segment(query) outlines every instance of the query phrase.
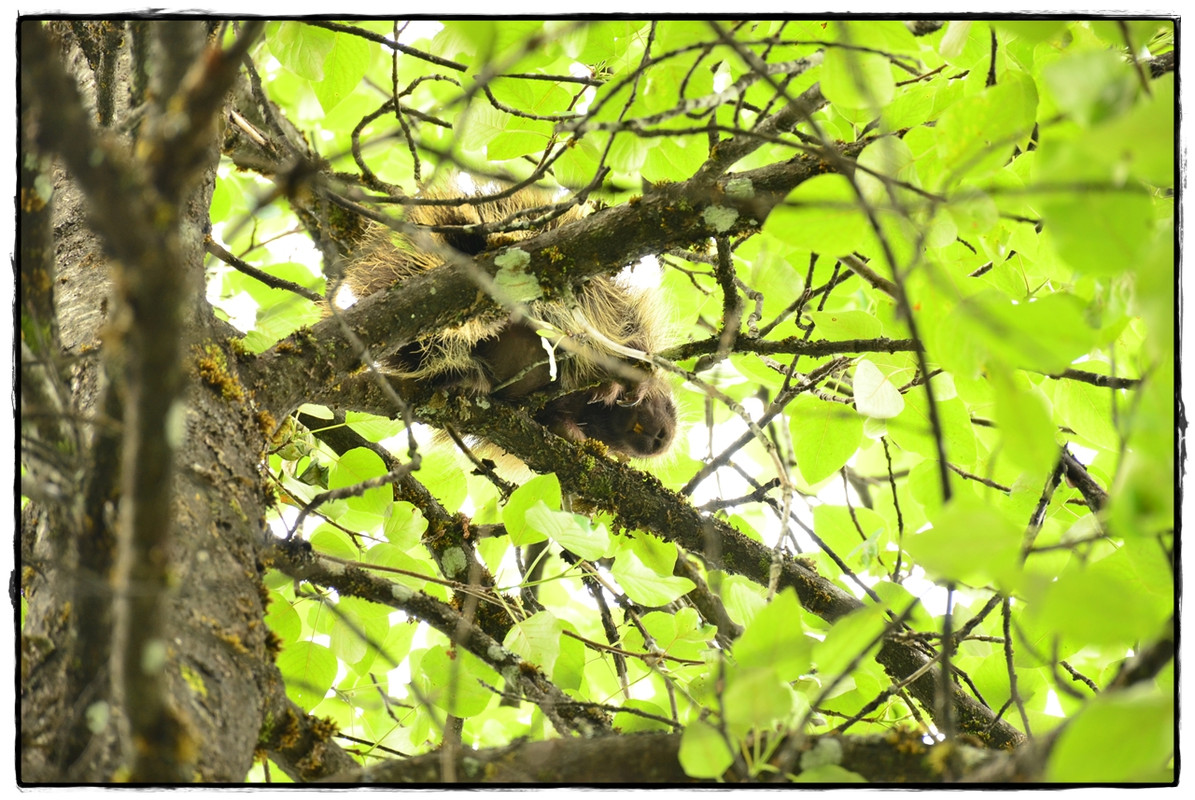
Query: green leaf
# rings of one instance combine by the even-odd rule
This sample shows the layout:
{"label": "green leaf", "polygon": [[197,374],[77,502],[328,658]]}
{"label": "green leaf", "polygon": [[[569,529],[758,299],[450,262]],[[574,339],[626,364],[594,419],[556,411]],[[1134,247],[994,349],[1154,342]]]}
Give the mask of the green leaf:
{"label": "green leaf", "polygon": [[890,63],[883,54],[836,47],[827,48],[823,66],[821,85],[823,94],[832,103],[843,108],[875,110],[889,104],[895,93],[895,83]]}
{"label": "green leaf", "polygon": [[651,146],[647,148],[641,171],[642,177],[648,181],[657,182],[675,180],[680,177],[693,174],[709,154],[703,139],[693,136],[676,135],[653,140]]}
{"label": "green leaf", "polygon": [[479,152],[486,152],[489,142],[505,133],[509,115],[489,105],[471,107],[470,112],[457,122],[456,142],[468,151]]}
{"label": "green leaf", "polygon": [[1097,276],[1115,276],[1139,260],[1149,242],[1155,217],[1153,201],[1143,193],[1110,190],[1080,193],[1060,193],[1053,195],[1042,204],[1044,230],[1061,258],[1079,272]]}
{"label": "green leaf", "polygon": [[993,198],[987,193],[975,193],[951,201],[945,208],[954,224],[954,228],[963,236],[970,237],[988,232],[998,224],[1000,210]]}
{"label": "green leaf", "polygon": [[902,395],[883,372],[867,359],[860,359],[856,364],[853,388],[856,409],[862,414],[877,419],[888,419],[898,416],[904,409],[904,401]]}
{"label": "green leaf", "polygon": [[1153,595],[1156,588],[1168,589],[1171,584],[1166,574],[1154,576],[1163,580],[1161,587],[1145,587],[1128,569],[1128,558],[1121,553],[1107,558],[1088,568],[1073,562],[1049,587],[1039,605],[1029,609],[1050,629],[1076,643],[1130,646],[1136,642],[1157,637],[1173,610],[1168,594],[1164,599]]}
{"label": "green leaf", "polygon": [[310,543],[315,551],[319,553],[347,560],[355,560],[361,556],[361,550],[348,535],[338,528],[329,524],[323,524],[316,528],[309,538]]}
{"label": "green leaf", "polygon": [[[887,429],[890,436],[900,447],[929,458],[938,459],[938,450],[933,437],[932,426],[928,410],[928,401],[923,387],[916,387],[904,395],[905,411],[897,418],[888,422]],[[946,454],[951,463],[964,467],[974,463],[977,455],[975,434],[967,405],[957,396],[947,400],[939,399],[942,394],[939,381],[935,379],[937,412],[946,444]]]}
{"label": "green leaf", "polygon": [[1052,420],[1050,406],[1040,389],[1030,384],[1022,375],[994,368],[989,371],[990,383],[994,391],[995,403],[995,417],[1000,433],[1004,453],[1019,469],[1044,477],[1052,468],[1058,456],[1057,430]]}
{"label": "green leaf", "polygon": [[1155,687],[1142,685],[1125,691],[1097,695],[1060,734],[1046,767],[1046,778],[1051,781],[1073,783],[1171,782],[1174,777],[1171,761],[1177,757],[1175,750],[1175,711],[1173,697],[1159,692]]}
{"label": "green leaf", "polygon": [[312,82],[323,80],[325,73],[325,62],[336,46],[337,33],[298,22],[268,23],[265,40],[274,56],[285,68]]}
{"label": "green leaf", "polygon": [[385,543],[378,543],[366,550],[363,559],[365,563],[393,570],[401,570],[412,575],[389,573],[385,574],[386,579],[418,591],[423,591],[442,599],[447,597],[446,587],[420,579],[417,575],[433,575],[436,571],[435,566],[426,558],[421,559],[414,557],[396,546]]}
{"label": "green leaf", "polygon": [[268,609],[265,619],[268,626],[284,643],[290,643],[296,640],[302,631],[302,621],[289,600],[276,590],[270,590],[269,597]]}
{"label": "green leaf", "polygon": [[643,171],[643,165],[648,158],[649,147],[647,142],[637,136],[615,133],[613,142],[609,149],[608,163],[616,170],[631,175]]}
{"label": "green leaf", "polygon": [[814,176],[791,191],[784,203],[774,209],[765,220],[762,230],[789,246],[817,252],[832,257],[843,256],[857,251],[869,240],[870,226],[866,217],[858,207],[858,198],[847,178],[836,174]]}
{"label": "green leaf", "polygon": [[827,548],[851,564],[863,569],[868,569],[874,564],[876,555],[875,542],[881,537],[887,535],[887,524],[882,516],[874,510],[864,507],[850,509],[845,506],[819,504],[813,509],[814,529]]}
{"label": "green leaf", "polygon": [[598,525],[595,529],[589,519],[583,516],[549,509],[541,500],[528,509],[525,515],[526,523],[532,530],[542,534],[571,552],[587,560],[597,560],[609,554],[611,544],[609,536],[604,526]]}
{"label": "green leaf", "polygon": [[425,696],[438,707],[456,716],[466,718],[478,715],[496,698],[495,694],[483,686],[482,682],[494,687],[497,681],[497,674],[479,659],[464,649],[456,648],[449,652],[445,647],[437,645],[427,650],[420,663],[420,680],[424,687]]}
{"label": "green leaf", "polygon": [[1139,83],[1130,63],[1118,53],[1106,50],[1089,51],[1070,54],[1046,66],[1042,71],[1045,85],[1052,95],[1055,103],[1063,112],[1071,115],[1083,126],[1091,126],[1120,115],[1132,105]]}
{"label": "green leaf", "polygon": [[745,738],[754,730],[767,730],[777,723],[787,721],[792,714],[797,702],[793,690],[786,681],[779,678],[775,669],[768,667],[759,667],[750,669],[736,668],[728,671],[728,680],[722,703],[728,729],[735,739]]}
{"label": "green leaf", "polygon": [[561,647],[561,642],[565,626],[558,618],[546,611],[540,611],[512,626],[505,638],[504,645],[526,661],[537,665],[548,675],[552,675]]}
{"label": "green leaf", "polygon": [[1007,587],[1013,586],[1020,567],[1021,529],[1006,518],[1000,510],[982,502],[972,496],[959,496],[934,516],[932,528],[907,537],[905,546],[910,556],[934,578],[975,586],[984,586],[991,583]]}
{"label": "green leaf", "polygon": [[359,674],[367,673],[378,653],[377,645],[385,640],[389,627],[389,609],[382,605],[351,597],[342,597],[336,604],[336,619],[330,630],[330,648],[335,656]]}
{"label": "green leaf", "polygon": [[[580,140],[570,140],[561,157],[555,162],[554,169],[556,178],[563,187],[578,188],[586,185],[594,173],[602,152],[597,142],[598,137],[592,135]],[[628,171],[615,162],[614,167],[622,171]]]}
{"label": "green leaf", "polygon": [[670,603],[694,589],[696,585],[687,578],[666,574],[662,575],[648,568],[629,548],[617,554],[611,569],[611,573],[629,597],[637,603],[647,606],[661,606]]}
{"label": "green leaf", "polygon": [[941,319],[935,339],[944,350],[943,357],[951,366],[980,368],[999,360],[1011,366],[1049,374],[1061,373],[1081,356],[1087,354],[1096,343],[1096,332],[1088,323],[1083,302],[1075,296],[1062,292],[1050,294],[1027,302],[1013,302],[1007,297],[993,291],[986,291],[972,296]]}
{"label": "green leaf", "polygon": [[337,660],[331,650],[325,646],[306,641],[298,641],[287,645],[275,660],[285,682],[287,697],[309,712],[324,699],[337,674]]}
{"label": "green leaf", "polygon": [[731,619],[741,625],[747,625],[767,604],[765,588],[739,575],[722,574],[719,578],[724,605]]}
{"label": "green leaf", "polygon": [[802,770],[800,774],[793,778],[793,783],[823,783],[834,784],[867,783],[867,781],[862,775],[846,769],[836,764],[826,764],[817,766],[807,770]]}
{"label": "green leaf", "polygon": [[836,621],[819,644],[814,648],[813,661],[826,684],[846,672],[851,665],[859,663],[868,657],[863,653],[870,653],[879,648],[878,637],[887,625],[884,607],[875,605],[867,605]]}
{"label": "green leaf", "polygon": [[960,100],[945,111],[938,123],[937,154],[948,186],[965,176],[976,178],[1004,166],[1017,146],[1031,133],[1036,119],[1037,94],[1034,82],[1023,74],[1010,71],[1002,75],[999,83]]}
{"label": "green leaf", "polygon": [[916,629],[923,630],[930,629],[937,624],[922,604],[913,604],[919,598],[904,585],[888,581],[881,581],[872,587],[878,597],[885,603],[888,608],[903,612],[910,607],[914,608],[906,618],[906,623]]}
{"label": "green leaf", "polygon": [[500,77],[492,80],[488,85],[495,97],[504,105],[517,108],[529,114],[542,116],[566,114],[573,101],[572,95],[560,83],[543,80],[528,80]]}
{"label": "green leaf", "polygon": [[570,692],[580,690],[584,685],[585,670],[588,662],[588,651],[582,642],[572,637],[562,636],[558,641],[559,652],[556,658],[554,668],[550,675],[554,683],[562,689]]}
{"label": "green leaf", "polygon": [[345,418],[347,427],[370,441],[375,441],[396,436],[405,428],[400,420],[391,419],[370,414],[346,409]]}
{"label": "green leaf", "polygon": [[403,501],[392,503],[389,509],[389,514],[383,526],[383,533],[389,542],[404,550],[410,550],[420,543],[422,535],[427,528],[427,522],[420,510],[410,503]]}
{"label": "green leaf", "polygon": [[486,156],[491,161],[507,161],[526,155],[541,152],[549,140],[551,129],[550,125],[542,121],[524,119],[516,117],[509,117],[503,131],[492,136],[486,143]]}
{"label": "green leaf", "polygon": [[733,654],[735,662],[743,668],[772,668],[783,681],[795,681],[810,669],[810,658],[815,641],[805,634],[801,621],[802,611],[793,589],[789,588],[776,595],[771,602],[758,612],[735,644]]}
{"label": "green leaf", "polygon": [[527,524],[526,515],[528,509],[542,502],[550,509],[559,509],[562,502],[561,488],[556,474],[550,474],[533,477],[515,490],[511,495],[502,511],[502,519],[512,543],[518,546],[523,546],[544,540],[545,536]]}
{"label": "green leaf", "polygon": [[[642,616],[641,620],[646,631],[654,640],[655,646],[672,656],[695,660],[702,659],[716,630],[712,626],[704,624],[693,607],[683,607],[674,612],[652,611]],[[625,641],[630,647],[649,649],[638,630],[627,632]]]}
{"label": "green leaf", "polygon": [[688,725],[683,732],[678,754],[679,763],[688,776],[698,779],[716,779],[723,775],[733,762],[733,755],[719,731],[704,721],[696,720]]}
{"label": "green leaf", "polygon": [[436,495],[447,511],[454,513],[459,510],[468,493],[466,474],[461,468],[453,452],[442,448],[437,448],[423,453],[420,469],[416,472],[416,477],[427,486],[434,487]]}
{"label": "green leaf", "polygon": [[371,53],[370,45],[360,37],[336,32],[332,49],[327,53],[322,66],[324,77],[313,84],[313,88],[323,110],[327,113],[337,106],[349,94],[359,87],[370,61]]}
{"label": "green leaf", "polygon": [[864,148],[857,159],[859,167],[855,177],[862,195],[871,204],[882,207],[891,205],[894,199],[913,199],[913,194],[892,182],[898,181],[917,185],[916,174],[913,164],[914,157],[909,145],[897,137],[884,137]]}
{"label": "green leaf", "polygon": [[[616,713],[613,720],[614,727],[623,733],[631,733],[655,731],[673,731],[672,727],[665,722],[625,711]],[[669,715],[668,709],[650,701],[631,698],[621,704],[622,709],[632,709],[666,719]]]}
{"label": "green leaf", "polygon": [[869,339],[879,337],[882,331],[881,325],[875,315],[861,310],[845,310],[841,311],[809,311],[807,315],[815,324],[817,333],[822,337],[829,340]]}
{"label": "green leaf", "polygon": [[953,66],[969,69],[983,59],[990,58],[990,36],[987,26],[980,23],[967,20],[951,20],[947,25],[939,44],[939,51],[943,59]]}
{"label": "green leaf", "polygon": [[1068,23],[1064,20],[1045,19],[1041,20],[1025,20],[1003,19],[1001,20],[994,20],[990,23],[1001,34],[1007,33],[1026,41],[1037,43],[1044,42],[1059,36],[1063,33]]}
{"label": "green leaf", "polygon": [[824,401],[809,395],[800,395],[790,408],[790,423],[796,460],[801,474],[810,485],[814,485],[838,471],[856,451],[862,436],[862,418],[848,406]]}
{"label": "green leaf", "polygon": [[579,36],[570,42],[576,61],[587,64],[603,64],[613,71],[621,71],[635,64],[642,54],[643,46],[643,29],[647,23],[641,20],[608,20],[598,19],[583,28],[584,36]]}
{"label": "green leaf", "polygon": [[[353,486],[377,477],[384,475],[388,472],[383,461],[377,454],[366,448],[361,447],[350,450],[342,455],[332,467],[329,473],[328,481],[329,489],[333,490]],[[380,515],[392,499],[392,489],[386,485],[368,489],[358,495],[346,498],[344,502],[353,510]]]}
{"label": "green leaf", "polygon": [[[919,52],[919,47],[906,26],[896,21],[876,20],[857,22],[840,20],[830,24],[828,31],[838,46],[827,47],[820,80],[822,91],[837,109],[867,109],[870,113],[887,105],[896,94],[892,57]],[[817,38],[815,31],[809,31]]]}
{"label": "green leaf", "polygon": [[647,568],[662,575],[671,574],[678,557],[677,545],[674,543],[640,531],[634,531],[628,541],[624,538],[631,551],[636,555]]}
{"label": "green leaf", "polygon": [[1118,174],[1123,168],[1133,177],[1156,186],[1173,187],[1175,174],[1174,159],[1175,104],[1173,75],[1150,82],[1151,96],[1141,99],[1126,113],[1088,132],[1078,144],[1084,152],[1096,152],[1099,164],[1113,160],[1113,173]]}

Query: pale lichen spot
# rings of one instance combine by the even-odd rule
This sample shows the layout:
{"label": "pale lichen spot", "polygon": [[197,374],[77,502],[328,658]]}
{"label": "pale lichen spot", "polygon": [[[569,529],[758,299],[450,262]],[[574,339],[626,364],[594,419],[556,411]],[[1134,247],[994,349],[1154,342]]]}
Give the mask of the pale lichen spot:
{"label": "pale lichen spot", "polygon": [[512,246],[495,258],[495,264],[500,268],[494,280],[496,299],[504,304],[525,303],[542,298],[542,290],[535,276],[525,271],[531,260],[530,254],[519,248]]}
{"label": "pale lichen spot", "polygon": [[509,271],[523,272],[531,261],[531,255],[522,249],[517,247],[510,247],[502,253],[495,257],[495,264],[503,271],[511,270]]}
{"label": "pale lichen spot", "polygon": [[169,406],[165,424],[166,439],[170,447],[176,449],[182,446],[186,433],[186,416],[188,409],[187,404],[181,400],[177,400]]}
{"label": "pale lichen spot", "polygon": [[843,750],[840,740],[828,737],[818,738],[812,748],[803,753],[801,759],[801,771],[810,770],[819,766],[836,765],[842,762]]}
{"label": "pale lichen spot", "polygon": [[728,197],[737,200],[745,200],[753,198],[755,194],[753,184],[751,179],[740,177],[729,179],[725,185],[725,192]]}
{"label": "pale lichen spot", "polygon": [[166,663],[167,645],[164,639],[156,638],[147,641],[142,649],[140,668],[142,675],[153,675],[159,673]]}
{"label": "pale lichen spot", "polygon": [[467,560],[463,550],[458,547],[453,547],[445,550],[443,555],[442,562],[443,567],[446,577],[453,579],[457,576],[463,574],[467,568]]}
{"label": "pale lichen spot", "polygon": [[710,227],[715,233],[721,234],[729,231],[737,220],[739,215],[735,209],[722,206],[709,206],[703,212],[703,219],[706,225]]}

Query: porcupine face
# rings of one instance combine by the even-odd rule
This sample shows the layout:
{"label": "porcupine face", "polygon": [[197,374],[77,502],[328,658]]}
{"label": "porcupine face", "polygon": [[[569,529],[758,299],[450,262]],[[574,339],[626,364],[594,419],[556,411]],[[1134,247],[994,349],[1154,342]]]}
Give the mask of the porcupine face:
{"label": "porcupine face", "polygon": [[[503,325],[446,330],[396,352],[388,366],[401,376],[429,380],[437,384],[513,400],[538,392],[574,388],[578,390],[554,399],[536,414],[537,420],[558,435],[576,442],[591,438],[603,442],[610,450],[636,459],[663,455],[675,437],[677,410],[668,385],[658,377],[598,348],[592,359],[582,354],[566,355],[554,381],[543,340],[532,327],[512,320]],[[653,350],[659,345],[658,296],[624,287],[611,278],[599,277],[578,289],[579,303],[567,309],[537,302],[533,311],[574,335],[581,333],[568,324],[570,314],[583,313],[588,324],[615,342],[641,350]],[[415,206],[409,221],[438,225],[501,221],[518,211],[551,203],[548,194],[527,190],[496,204],[461,207]],[[471,257],[496,244],[501,235],[454,232],[439,235],[442,242]],[[435,267],[425,258],[414,257],[398,248],[381,258],[407,262],[394,271],[408,274]],[[615,373],[611,367],[599,366],[616,361],[623,366]],[[553,227],[569,220],[567,216],[548,225]]]}
{"label": "porcupine face", "polygon": [[[657,377],[650,375],[628,392],[621,383],[602,385],[591,391],[572,393],[549,403],[535,418],[558,435],[576,441],[592,438],[602,442],[612,450],[634,458],[649,458],[663,455],[672,443],[677,425],[677,411],[669,387]],[[610,399],[614,390],[619,392],[617,399]]]}

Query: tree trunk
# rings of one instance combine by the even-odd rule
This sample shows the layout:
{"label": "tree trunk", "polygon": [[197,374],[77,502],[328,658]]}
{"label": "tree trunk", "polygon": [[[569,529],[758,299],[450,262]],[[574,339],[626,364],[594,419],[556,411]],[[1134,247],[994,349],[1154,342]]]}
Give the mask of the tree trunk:
{"label": "tree trunk", "polygon": [[[255,553],[271,491],[255,478],[263,440],[261,425],[236,398],[221,328],[202,299],[204,239],[218,153],[215,125],[199,125],[205,138],[192,144],[204,157],[178,189],[162,191],[184,171],[160,164],[154,175],[131,157],[134,148],[153,148],[172,101],[189,90],[184,74],[212,38],[207,23],[122,24],[117,22],[27,23],[22,25],[23,156],[36,156],[53,188],[52,215],[26,201],[29,230],[52,224],[53,251],[39,261],[34,235],[23,238],[22,267],[53,267],[53,307],[46,306],[23,280],[23,327],[60,338],[24,338],[22,411],[38,408],[32,392],[54,397],[66,415],[56,429],[37,416],[23,417],[24,435],[41,450],[24,482],[31,501],[22,514],[22,593],[28,605],[21,645],[21,780],[29,782],[168,781],[240,781],[250,767],[266,704],[282,692],[262,619],[264,590]],[[128,181],[121,187],[99,185],[77,163],[99,152],[100,138],[69,135],[84,110],[102,126],[108,167]],[[157,346],[173,341],[178,377],[171,396],[145,396],[161,388],[152,370]],[[106,192],[123,193],[159,213],[153,219],[124,216],[134,209],[104,204]],[[132,493],[141,509],[157,504],[166,512],[156,520],[136,521]],[[163,68],[149,83],[143,72],[148,51]],[[177,278],[174,301],[160,284],[162,278]],[[153,468],[151,454],[163,460],[164,469]]]}

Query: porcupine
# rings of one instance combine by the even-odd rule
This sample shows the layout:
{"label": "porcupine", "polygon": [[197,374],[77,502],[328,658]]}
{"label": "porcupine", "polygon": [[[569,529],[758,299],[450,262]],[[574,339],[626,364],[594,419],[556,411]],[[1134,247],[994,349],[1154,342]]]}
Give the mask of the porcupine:
{"label": "porcupine", "polygon": [[[397,378],[419,380],[511,401],[540,392],[559,394],[536,412],[535,418],[556,434],[576,442],[591,438],[603,442],[610,450],[636,459],[657,456],[669,449],[677,426],[676,406],[669,385],[650,364],[629,359],[617,347],[652,353],[662,348],[667,327],[658,290],[635,288],[621,277],[596,276],[578,287],[570,301],[541,299],[528,304],[527,315],[568,336],[568,347],[555,349],[556,379],[549,364],[549,344],[530,322],[510,316],[472,320],[433,333],[404,347],[383,362],[383,368]],[[375,227],[348,263],[345,282],[359,299],[445,263],[432,247],[418,248],[415,238],[394,233],[380,225]],[[516,220],[521,212],[552,205],[551,195],[541,189],[525,189],[492,202],[471,202],[472,195],[460,195],[460,204],[409,206],[404,221],[421,226],[471,225]],[[581,217],[575,208],[535,229],[485,234],[464,231],[431,234],[433,243],[449,246],[469,257],[501,244],[509,244]],[[421,196],[448,200],[454,194],[439,190]]]}

